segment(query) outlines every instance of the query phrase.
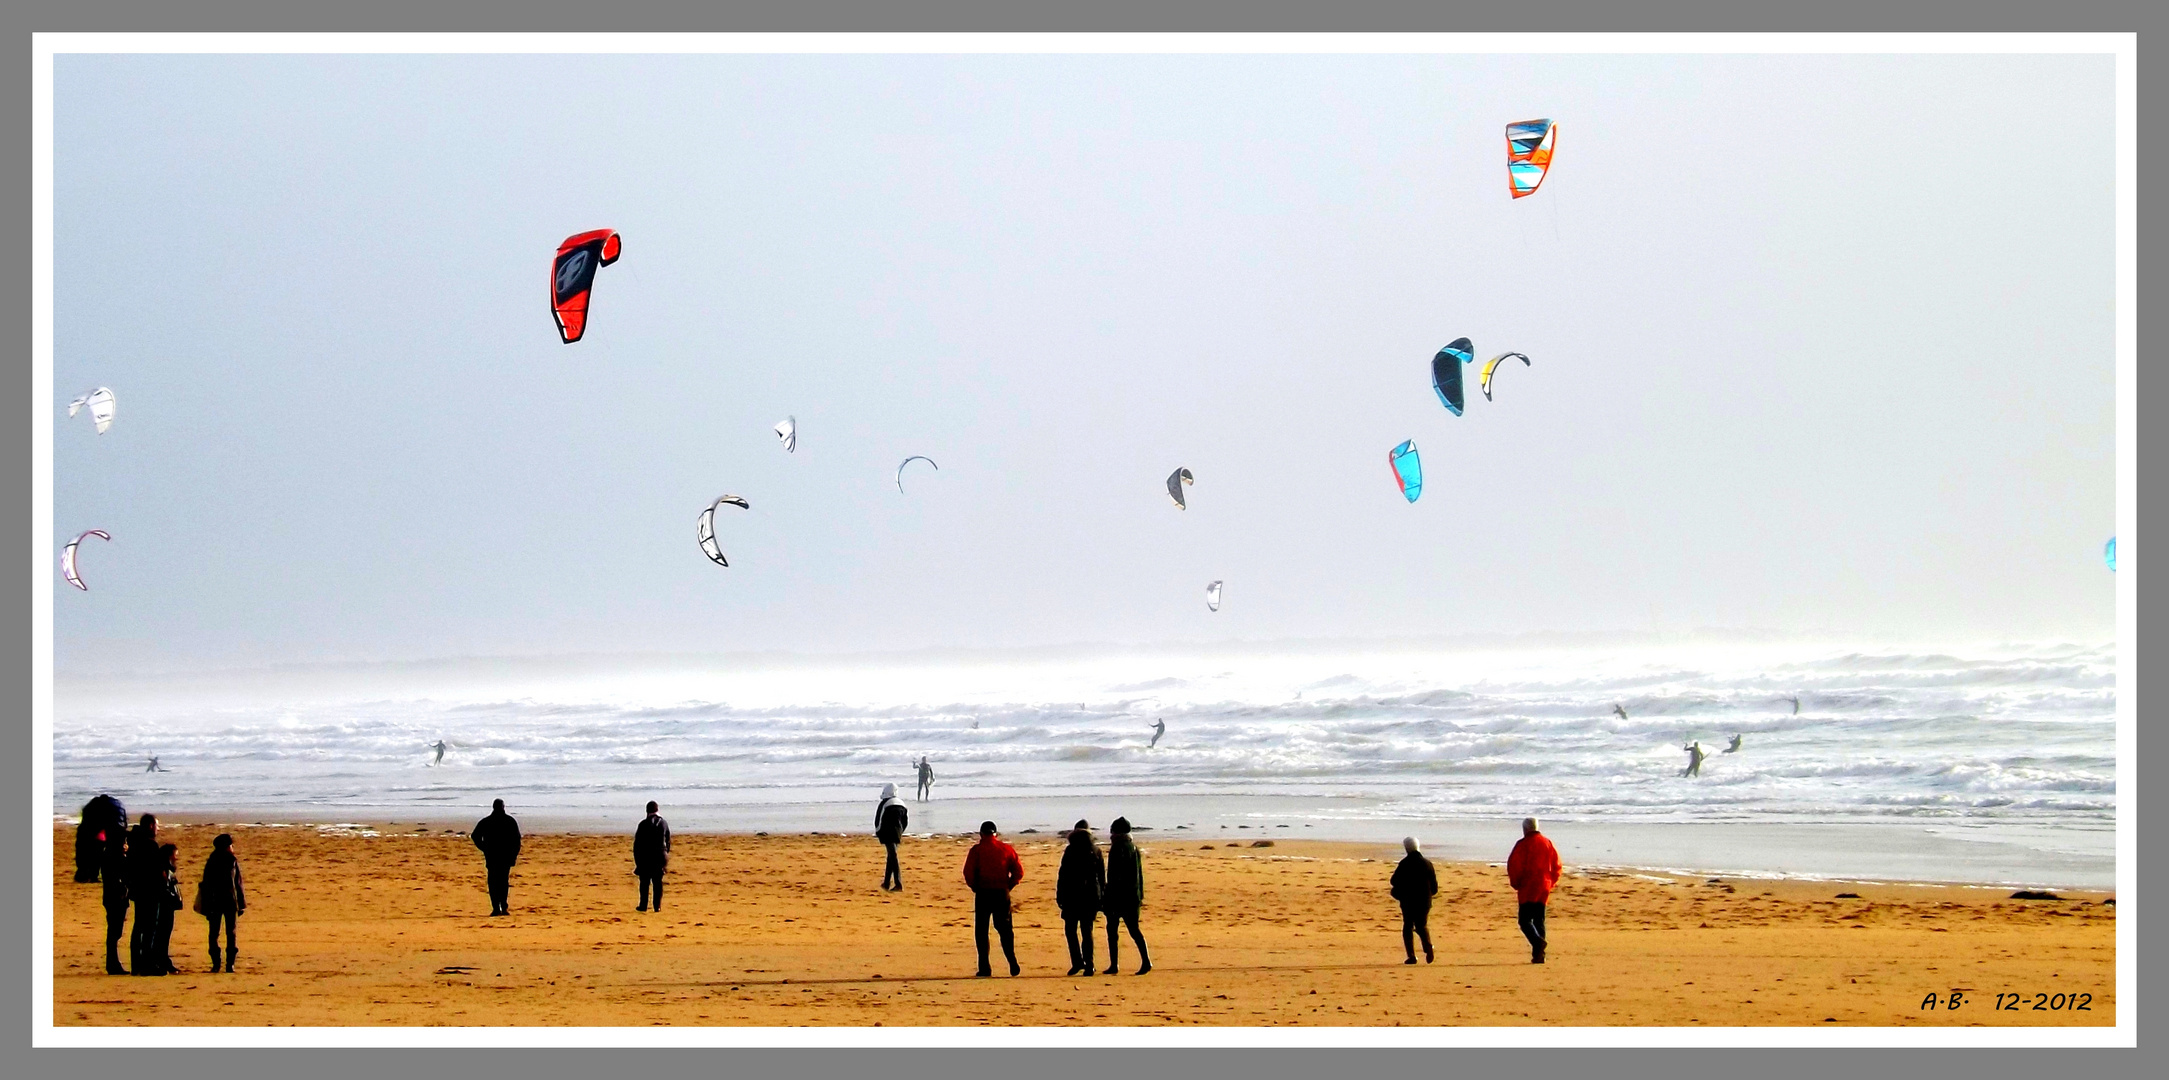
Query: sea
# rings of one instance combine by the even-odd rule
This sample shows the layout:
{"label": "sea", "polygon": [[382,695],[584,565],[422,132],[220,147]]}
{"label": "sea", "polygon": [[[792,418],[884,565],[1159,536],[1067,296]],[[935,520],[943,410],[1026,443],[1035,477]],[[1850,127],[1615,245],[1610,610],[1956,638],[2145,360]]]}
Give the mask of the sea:
{"label": "sea", "polygon": [[[529,829],[627,830],[653,798],[679,831],[869,832],[879,787],[894,782],[913,808],[915,832],[965,832],[992,818],[1013,836],[1123,815],[1158,840],[1334,839],[1389,843],[1417,834],[1437,856],[1502,859],[1524,816],[1539,816],[1571,865],[1756,876],[2108,888],[2115,880],[2117,687],[2113,644],[2015,644],[1932,649],[1710,639],[1617,643],[1528,640],[1492,647],[1365,642],[837,656],[604,656],[467,660],[56,679],[53,731],[54,815],[65,820],[100,791],[120,796],[131,810],[320,828],[469,822],[501,797]],[[924,756],[935,773],[930,799],[918,801],[913,764]],[[1708,752],[1697,775],[1685,775],[1693,742]]]}

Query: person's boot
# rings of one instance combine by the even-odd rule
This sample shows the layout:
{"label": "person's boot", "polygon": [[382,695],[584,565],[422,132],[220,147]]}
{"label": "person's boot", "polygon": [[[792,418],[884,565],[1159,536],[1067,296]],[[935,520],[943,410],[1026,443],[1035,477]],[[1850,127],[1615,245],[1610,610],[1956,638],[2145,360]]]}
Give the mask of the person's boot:
{"label": "person's boot", "polygon": [[211,973],[217,973],[221,972],[220,953],[216,947],[212,947],[209,951],[211,963]]}
{"label": "person's boot", "polygon": [[1008,957],[1008,962],[1011,976],[1015,977],[1021,974],[1021,968],[1013,954]]}
{"label": "person's boot", "polygon": [[227,973],[232,973],[234,969],[234,963],[238,953],[238,948],[230,947],[226,950],[225,957],[225,969]]}
{"label": "person's boot", "polygon": [[120,961],[117,943],[109,940],[106,957],[106,974],[111,975],[127,975],[127,970]]}
{"label": "person's boot", "polygon": [[1533,950],[1532,959],[1532,964],[1544,964],[1546,961],[1544,948],[1540,946]]}
{"label": "person's boot", "polygon": [[1140,941],[1138,948],[1141,963],[1136,975],[1142,975],[1148,973],[1153,969],[1146,947]]}

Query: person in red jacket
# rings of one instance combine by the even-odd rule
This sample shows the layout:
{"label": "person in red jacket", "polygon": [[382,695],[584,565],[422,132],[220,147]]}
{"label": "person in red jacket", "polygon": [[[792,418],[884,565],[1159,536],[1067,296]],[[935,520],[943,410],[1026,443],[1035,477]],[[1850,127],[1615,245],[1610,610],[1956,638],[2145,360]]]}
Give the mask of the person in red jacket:
{"label": "person in red jacket", "polygon": [[995,822],[985,820],[980,827],[980,840],[969,852],[963,868],[964,879],[975,894],[975,940],[979,960],[977,977],[990,977],[988,925],[991,920],[999,935],[1012,977],[1022,973],[1015,955],[1010,892],[1024,877],[1016,850],[998,837]]}
{"label": "person in red jacket", "polygon": [[1537,818],[1529,817],[1522,822],[1523,837],[1512,850],[1507,863],[1508,876],[1517,893],[1519,926],[1532,947],[1532,964],[1544,964],[1547,944],[1546,931],[1546,905],[1550,894],[1561,876],[1562,867],[1556,848],[1539,830]]}

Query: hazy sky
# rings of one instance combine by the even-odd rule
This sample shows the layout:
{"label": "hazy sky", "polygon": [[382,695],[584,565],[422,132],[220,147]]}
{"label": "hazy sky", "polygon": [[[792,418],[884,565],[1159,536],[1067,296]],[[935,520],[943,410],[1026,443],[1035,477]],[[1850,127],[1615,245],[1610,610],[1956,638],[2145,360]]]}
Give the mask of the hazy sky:
{"label": "hazy sky", "polygon": [[[56,406],[99,383],[117,391],[119,421],[101,438],[80,418],[56,431],[56,539],[104,527],[82,556],[89,594],[53,580],[61,671],[594,650],[824,650],[1723,626],[2002,638],[2112,635],[2113,588],[2099,551],[2114,525],[2112,61],[2106,57],[67,57],[56,62]],[[551,256],[562,237],[603,226],[623,233],[624,258],[599,273],[587,340],[561,346],[546,303]],[[1533,357],[1455,419],[1428,388],[1431,354],[1457,335]],[[1540,115],[1560,121],[1557,166],[1537,196],[1507,198],[1502,125]],[[724,513],[725,570],[695,548],[695,515],[725,491],[754,506]],[[1400,498],[1385,453],[1413,436],[1427,468],[1422,501]],[[1177,465],[1197,475],[1182,513],[1160,487]],[[941,463],[894,489],[892,470],[909,453]],[[802,425],[795,456],[768,429],[788,413]],[[1213,578],[1228,582],[1218,615],[1202,599]]]}

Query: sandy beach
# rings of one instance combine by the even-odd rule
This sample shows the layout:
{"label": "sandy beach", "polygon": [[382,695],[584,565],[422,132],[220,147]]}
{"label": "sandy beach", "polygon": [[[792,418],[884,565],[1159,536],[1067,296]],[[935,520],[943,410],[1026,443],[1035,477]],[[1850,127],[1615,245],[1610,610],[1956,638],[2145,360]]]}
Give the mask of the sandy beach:
{"label": "sandy beach", "polygon": [[[1143,834],[1147,891],[1143,921],[1155,969],[1140,979],[1126,938],[1120,977],[1072,978],[1053,893],[1060,841],[1049,834],[1010,835],[1026,868],[1015,919],[1023,977],[975,979],[969,895],[958,875],[969,841],[956,835],[906,839],[902,852],[906,891],[880,891],[881,847],[868,835],[678,835],[662,913],[638,913],[627,836],[530,833],[512,882],[510,918],[489,918],[481,859],[465,835],[472,822],[256,825],[204,821],[161,828],[182,851],[183,896],[189,896],[215,833],[234,834],[249,893],[238,974],[209,974],[201,916],[180,912],[172,950],[182,975],[156,979],[103,975],[99,886],[72,883],[72,826],[55,826],[55,1024],[60,1025],[1361,1025],[2113,1025],[2115,907],[2108,893],[2060,891],[2061,900],[2010,900],[2009,889],[1706,878],[1577,869],[1570,824],[1554,832],[1569,869],[1550,905],[1550,962],[1534,967],[1513,921],[1513,896],[1497,864],[1443,861],[1431,924],[1437,963],[1405,967],[1387,880],[1399,850],[1379,845],[1276,839],[1267,847],[1211,835]],[[1998,1008],[1998,995],[2021,995],[2016,1008]]]}

